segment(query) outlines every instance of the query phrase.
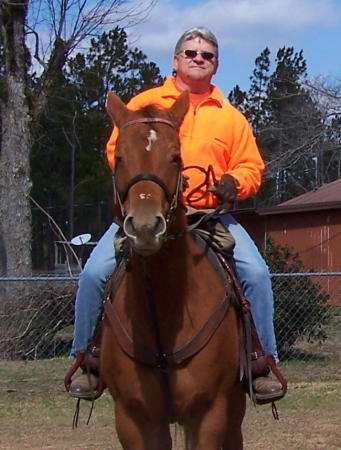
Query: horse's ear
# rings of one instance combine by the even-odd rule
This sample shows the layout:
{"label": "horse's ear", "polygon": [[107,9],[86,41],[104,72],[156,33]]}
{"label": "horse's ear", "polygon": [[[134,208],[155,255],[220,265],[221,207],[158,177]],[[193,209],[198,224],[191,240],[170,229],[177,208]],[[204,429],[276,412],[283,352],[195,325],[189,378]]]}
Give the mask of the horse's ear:
{"label": "horse's ear", "polygon": [[180,95],[169,110],[169,112],[176,127],[179,128],[189,107],[189,91],[186,90]]}
{"label": "horse's ear", "polygon": [[127,121],[127,115],[130,113],[126,106],[118,96],[112,92],[109,91],[107,96],[106,109],[113,122],[113,124],[119,127]]}

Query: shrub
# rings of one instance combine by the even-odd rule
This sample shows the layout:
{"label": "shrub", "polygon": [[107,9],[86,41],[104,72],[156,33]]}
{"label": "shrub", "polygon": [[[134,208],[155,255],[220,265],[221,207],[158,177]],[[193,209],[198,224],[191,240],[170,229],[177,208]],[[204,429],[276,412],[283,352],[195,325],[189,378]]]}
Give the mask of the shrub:
{"label": "shrub", "polygon": [[39,359],[52,357],[67,353],[69,349],[71,336],[70,328],[73,321],[73,307],[75,291],[75,285],[64,286],[51,282],[38,282],[34,286],[30,285],[23,295],[14,299],[1,302],[0,321],[0,358],[7,359]]}
{"label": "shrub", "polygon": [[329,318],[329,312],[326,304],[329,298],[328,294],[322,291],[320,284],[315,281],[313,276],[301,274],[306,273],[310,273],[314,272],[305,268],[297,253],[293,253],[289,247],[276,244],[271,238],[267,238],[266,249],[263,255],[269,267],[271,273],[287,274],[292,273],[298,273],[301,275],[280,276],[272,278],[273,289],[274,293],[275,311],[274,323],[277,339],[278,351],[281,358],[289,356],[294,345],[299,338],[303,338],[310,342],[317,341],[323,342],[327,338],[324,326]]}

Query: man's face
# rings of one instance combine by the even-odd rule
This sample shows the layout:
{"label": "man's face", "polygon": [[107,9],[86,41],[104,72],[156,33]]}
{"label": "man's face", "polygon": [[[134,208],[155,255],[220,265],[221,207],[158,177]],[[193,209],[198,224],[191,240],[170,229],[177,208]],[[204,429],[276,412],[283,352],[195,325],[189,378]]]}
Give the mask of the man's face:
{"label": "man's face", "polygon": [[[179,54],[175,55],[173,61],[173,65],[178,77],[187,83],[200,81],[206,81],[209,83],[212,77],[216,72],[218,65],[215,47],[209,42],[197,36],[196,38],[183,42]],[[214,56],[210,58],[213,54]]]}

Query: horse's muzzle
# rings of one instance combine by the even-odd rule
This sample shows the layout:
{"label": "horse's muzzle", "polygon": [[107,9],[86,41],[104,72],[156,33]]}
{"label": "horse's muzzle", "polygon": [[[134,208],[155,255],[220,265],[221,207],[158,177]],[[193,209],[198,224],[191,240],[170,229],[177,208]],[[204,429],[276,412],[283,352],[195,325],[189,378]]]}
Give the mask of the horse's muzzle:
{"label": "horse's muzzle", "polygon": [[133,249],[138,255],[147,256],[156,253],[160,248],[166,233],[167,227],[166,220],[162,214],[155,216],[151,219],[145,220],[137,219],[134,215],[128,214],[125,219],[123,225],[123,229],[127,237],[130,241]]}

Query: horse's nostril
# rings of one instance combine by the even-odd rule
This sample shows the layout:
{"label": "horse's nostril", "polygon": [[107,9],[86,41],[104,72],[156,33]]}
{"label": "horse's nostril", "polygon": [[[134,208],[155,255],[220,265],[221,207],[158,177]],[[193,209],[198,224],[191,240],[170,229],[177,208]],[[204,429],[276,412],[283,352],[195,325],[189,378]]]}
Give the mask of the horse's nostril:
{"label": "horse's nostril", "polygon": [[126,217],[123,226],[123,230],[127,236],[135,241],[136,240],[147,242],[151,242],[159,239],[166,232],[167,226],[165,219],[162,215],[156,216],[151,217],[148,221],[137,221],[133,214]]}
{"label": "horse's nostril", "polygon": [[157,236],[161,234],[165,233],[166,229],[166,224],[165,220],[163,216],[158,216],[156,219],[155,233],[156,235]]}
{"label": "horse's nostril", "polygon": [[133,223],[133,217],[131,216],[127,216],[124,222],[123,227],[125,234],[129,236],[134,237],[136,236],[136,230]]}

